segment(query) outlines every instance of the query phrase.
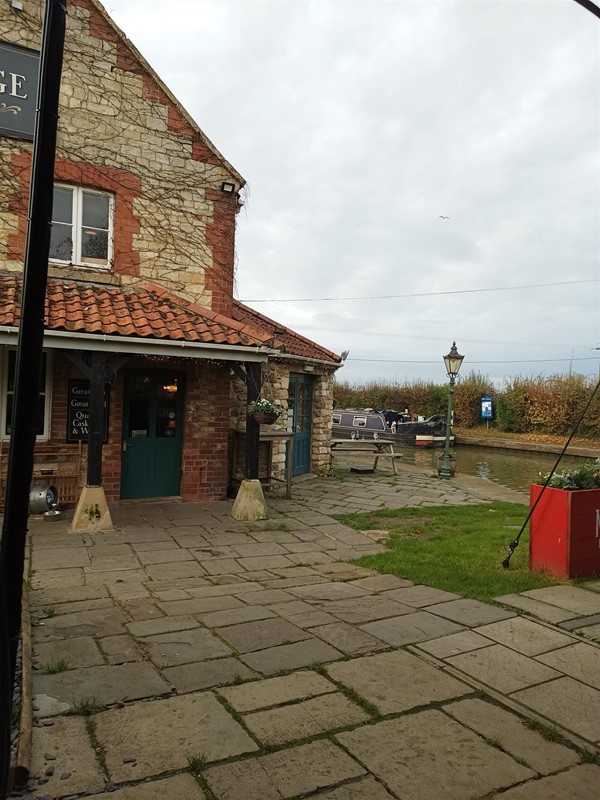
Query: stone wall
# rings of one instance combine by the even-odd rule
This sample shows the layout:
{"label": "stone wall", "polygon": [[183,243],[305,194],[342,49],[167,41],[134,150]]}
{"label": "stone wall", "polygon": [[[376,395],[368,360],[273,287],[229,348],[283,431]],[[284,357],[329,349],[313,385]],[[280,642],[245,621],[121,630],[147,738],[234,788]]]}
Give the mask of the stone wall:
{"label": "stone wall", "polygon": [[[313,375],[312,417],[311,436],[311,472],[320,475],[327,475],[330,469],[330,444],[333,403],[333,380],[334,370],[316,365]],[[263,367],[263,389],[262,396],[279,403],[284,409],[288,409],[288,392],[291,372],[301,372],[303,367],[302,363],[271,359],[267,367]],[[239,431],[245,430],[246,414],[246,386],[237,378],[233,378],[231,385],[231,397],[230,428]],[[273,447],[272,468],[274,477],[283,480],[285,473],[285,443],[274,443]],[[239,479],[243,474],[243,451],[239,448],[233,474]],[[268,428],[275,430],[287,430],[287,418],[283,414],[276,423]]]}
{"label": "stone wall", "polygon": [[[51,275],[83,279],[131,285],[148,280],[222,313],[231,314],[233,284],[235,220],[241,178],[195,127],[184,110],[159,82],[131,45],[89,0],[70,0],[60,101],[56,180],[115,193],[114,261],[111,271],[51,264]],[[0,219],[0,270],[21,272],[24,252],[32,144],[4,137],[0,138]],[[42,0],[27,0],[21,13],[4,3],[0,5],[0,40],[39,50]],[[235,183],[236,193],[221,192],[222,181]]]}

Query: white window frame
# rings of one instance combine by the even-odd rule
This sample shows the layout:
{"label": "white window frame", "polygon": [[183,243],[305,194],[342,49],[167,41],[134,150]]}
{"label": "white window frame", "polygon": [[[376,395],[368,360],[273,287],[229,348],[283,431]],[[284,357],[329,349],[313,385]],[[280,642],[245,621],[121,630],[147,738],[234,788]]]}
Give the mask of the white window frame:
{"label": "white window frame", "polygon": [[[11,351],[15,352],[17,348],[4,346],[0,355],[0,438],[3,442],[10,440],[10,433],[6,432],[7,425],[11,423],[7,419],[8,405],[7,401],[8,393],[9,353]],[[42,433],[36,435],[36,441],[49,441],[51,433],[52,384],[52,355],[51,351],[43,350],[46,360],[46,375],[45,386],[43,390],[45,396],[44,409],[44,429]]]}
{"label": "white window frame", "polygon": [[[88,269],[106,271],[112,269],[114,249],[114,194],[85,187],[59,183],[55,183],[54,188],[72,191],[72,231],[73,251],[71,260],[52,258],[48,259],[51,263],[60,264],[67,264]],[[107,264],[99,264],[88,261],[83,261],[81,254],[82,240],[81,232],[83,228],[82,220],[83,208],[83,193],[108,197],[109,201]]]}

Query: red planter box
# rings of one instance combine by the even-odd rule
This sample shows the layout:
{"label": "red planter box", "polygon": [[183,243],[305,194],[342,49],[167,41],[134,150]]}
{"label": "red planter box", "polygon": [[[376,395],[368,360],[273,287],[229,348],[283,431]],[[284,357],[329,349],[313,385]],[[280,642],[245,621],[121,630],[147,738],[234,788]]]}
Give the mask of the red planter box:
{"label": "red planter box", "polygon": [[[600,489],[570,491],[547,487],[530,520],[529,568],[534,571],[546,571],[558,578],[569,579],[578,577],[587,578],[600,574]],[[541,485],[531,485],[530,490],[530,504],[534,504],[543,489]]]}

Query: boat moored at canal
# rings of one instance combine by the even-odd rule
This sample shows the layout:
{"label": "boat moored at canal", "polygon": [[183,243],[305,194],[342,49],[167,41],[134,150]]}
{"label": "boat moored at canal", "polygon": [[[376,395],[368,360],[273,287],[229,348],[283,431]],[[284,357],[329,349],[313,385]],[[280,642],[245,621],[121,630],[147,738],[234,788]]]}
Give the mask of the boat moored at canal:
{"label": "boat moored at canal", "polygon": [[[370,409],[355,410],[351,409],[337,409],[333,411],[332,439],[380,439],[392,441],[402,445],[421,447],[443,446],[446,433],[446,422],[442,416],[436,415],[424,420],[417,421],[410,419],[405,419],[407,415],[397,414],[398,419],[393,419],[391,415],[397,412],[381,412]],[[452,443],[454,437],[450,436]]]}

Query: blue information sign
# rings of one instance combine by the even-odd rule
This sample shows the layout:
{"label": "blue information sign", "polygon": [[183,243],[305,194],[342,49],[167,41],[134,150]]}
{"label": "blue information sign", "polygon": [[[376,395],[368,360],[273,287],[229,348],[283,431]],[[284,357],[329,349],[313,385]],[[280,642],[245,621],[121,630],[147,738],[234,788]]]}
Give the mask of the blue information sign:
{"label": "blue information sign", "polygon": [[493,402],[491,397],[481,397],[481,418],[488,420],[493,418]]}

